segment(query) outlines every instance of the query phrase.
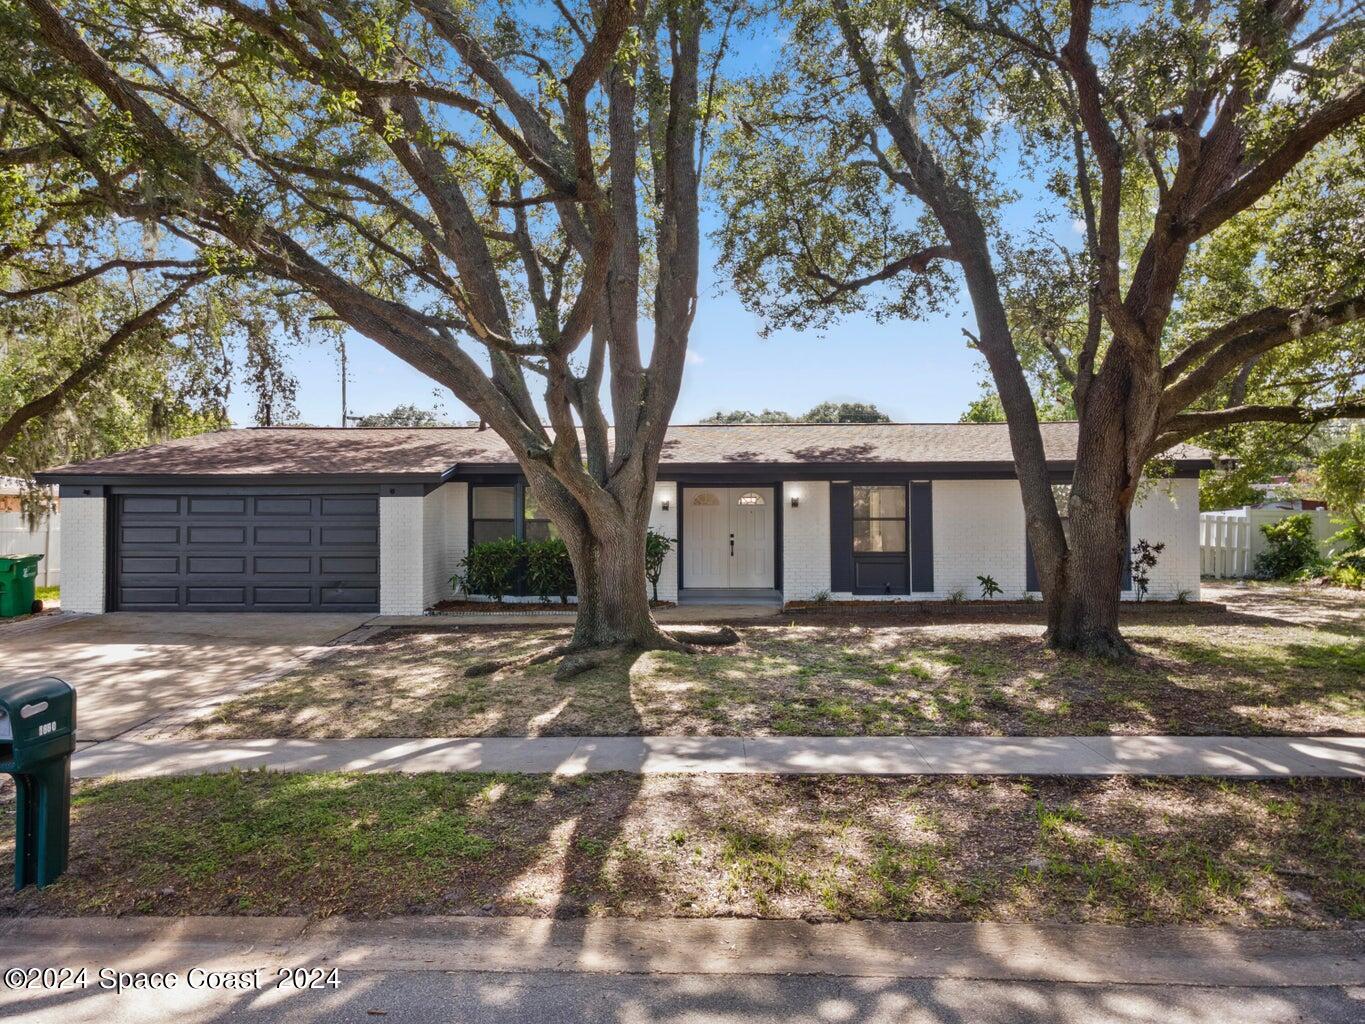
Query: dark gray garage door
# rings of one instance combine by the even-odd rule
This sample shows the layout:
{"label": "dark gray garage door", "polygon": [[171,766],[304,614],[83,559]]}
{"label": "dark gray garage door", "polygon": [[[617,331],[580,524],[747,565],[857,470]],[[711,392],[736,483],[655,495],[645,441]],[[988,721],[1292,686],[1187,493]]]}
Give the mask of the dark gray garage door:
{"label": "dark gray garage door", "polygon": [[371,493],[127,493],[114,495],[113,605],[120,610],[169,611],[378,611],[379,592],[378,498]]}

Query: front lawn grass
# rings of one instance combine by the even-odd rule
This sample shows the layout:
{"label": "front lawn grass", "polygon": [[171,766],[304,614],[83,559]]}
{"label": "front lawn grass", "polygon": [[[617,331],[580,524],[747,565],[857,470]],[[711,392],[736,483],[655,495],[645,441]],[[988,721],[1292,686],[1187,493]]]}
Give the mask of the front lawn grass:
{"label": "front lawn grass", "polygon": [[1124,626],[1140,657],[1121,666],[1053,652],[1043,645],[1039,625],[1017,621],[814,620],[806,617],[737,626],[742,643],[693,655],[656,652],[625,658],[564,683],[554,681],[550,664],[469,679],[462,672],[473,662],[528,654],[565,639],[569,627],[471,627],[395,630],[306,666],[224,705],[189,728],[187,735],[210,738],[531,735],[838,735],[1306,734],[1365,733],[1365,633],[1358,616],[1324,623],[1237,613],[1192,612],[1151,616]]}
{"label": "front lawn grass", "polygon": [[[1365,793],[1357,780],[1244,781],[995,779],[635,775],[547,776],[249,773],[78,784],[74,801],[71,871],[50,888],[0,896],[0,914],[296,914],[378,916],[419,913],[671,917],[754,916],[778,918],[1220,924],[1322,927],[1365,918]],[[11,870],[12,803],[0,810],[0,872]]]}

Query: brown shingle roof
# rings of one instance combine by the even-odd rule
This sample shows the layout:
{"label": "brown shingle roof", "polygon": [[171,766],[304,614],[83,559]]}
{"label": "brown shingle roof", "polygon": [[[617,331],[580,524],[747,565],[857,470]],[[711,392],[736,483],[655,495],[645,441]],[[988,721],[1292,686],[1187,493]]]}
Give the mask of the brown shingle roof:
{"label": "brown shingle roof", "polygon": [[[329,476],[439,478],[450,470],[514,465],[509,448],[494,431],[471,428],[280,428],[237,429],[208,433],[47,471],[40,479],[113,476],[294,477]],[[946,465],[1010,468],[1013,458],[1004,424],[790,424],[678,425],[670,428],[661,457],[665,466],[740,466],[897,465],[929,468]],[[1066,464],[1074,460],[1078,431],[1076,422],[1042,424],[1043,440],[1050,463]],[[1208,460],[1207,452],[1185,444],[1168,455],[1178,461]]]}

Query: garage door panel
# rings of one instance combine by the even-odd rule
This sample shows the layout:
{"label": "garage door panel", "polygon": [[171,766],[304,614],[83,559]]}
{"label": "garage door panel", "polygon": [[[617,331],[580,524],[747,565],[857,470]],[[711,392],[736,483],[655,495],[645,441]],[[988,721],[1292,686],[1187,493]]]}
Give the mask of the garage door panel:
{"label": "garage door panel", "polygon": [[179,526],[123,526],[119,533],[120,543],[125,546],[140,545],[158,545],[177,544],[180,534]]}
{"label": "garage door panel", "polygon": [[169,574],[174,575],[179,572],[180,560],[178,556],[124,556],[119,559],[119,571],[122,576],[139,575],[162,575]]}
{"label": "garage door panel", "polygon": [[276,607],[284,605],[295,606],[308,606],[315,603],[315,588],[308,586],[255,586],[253,590],[253,603],[260,607]]}
{"label": "garage door panel", "polygon": [[254,498],[254,513],[259,516],[310,516],[314,513],[315,499],[310,496],[295,496],[285,497],[270,496]]}
{"label": "garage door panel", "polygon": [[192,545],[202,545],[245,544],[247,539],[246,527],[207,526],[194,525],[188,528],[188,543]]}
{"label": "garage door panel", "polygon": [[312,528],[304,526],[256,526],[253,531],[253,538],[256,545],[282,545],[307,546],[312,543],[313,535]]}
{"label": "garage door panel", "polygon": [[341,585],[337,586],[328,586],[324,585],[321,589],[321,602],[324,606],[333,607],[343,606],[352,607],[364,607],[378,604],[378,587],[361,587]]}
{"label": "garage door panel", "polygon": [[187,572],[192,575],[245,575],[247,563],[245,557],[199,556],[191,556],[187,561]]}
{"label": "garage door panel", "polygon": [[306,493],[257,495],[121,495],[115,506],[114,606],[145,610],[377,610],[379,595],[378,499],[372,495]]}
{"label": "garage door panel", "polygon": [[320,570],[323,575],[376,575],[378,571],[378,557],[323,556],[320,560]]}
{"label": "garage door panel", "polygon": [[188,586],[186,590],[186,603],[193,606],[214,605],[246,606],[246,587],[211,586]]}
{"label": "garage door panel", "polygon": [[322,546],[341,545],[378,545],[378,530],[377,525],[373,527],[352,525],[342,526],[329,524],[321,527],[321,542]]}
{"label": "garage door panel", "polygon": [[370,496],[347,496],[345,497],[323,497],[321,503],[321,514],[325,517],[357,516],[362,517],[378,515],[378,499]]}
{"label": "garage door panel", "polygon": [[191,496],[188,500],[188,511],[191,516],[213,516],[218,515],[239,516],[245,513],[247,509],[247,500],[243,497],[213,497]]}
{"label": "garage door panel", "polygon": [[149,514],[177,514],[180,509],[181,498],[176,496],[125,496],[121,503],[121,512],[126,515]]}
{"label": "garage door panel", "polygon": [[253,558],[253,572],[258,575],[310,575],[313,570],[313,562],[311,556],[276,555],[259,556]]}
{"label": "garage door panel", "polygon": [[175,605],[179,600],[179,587],[153,587],[123,586],[118,589],[119,603],[121,607],[132,608],[143,606],[154,606]]}

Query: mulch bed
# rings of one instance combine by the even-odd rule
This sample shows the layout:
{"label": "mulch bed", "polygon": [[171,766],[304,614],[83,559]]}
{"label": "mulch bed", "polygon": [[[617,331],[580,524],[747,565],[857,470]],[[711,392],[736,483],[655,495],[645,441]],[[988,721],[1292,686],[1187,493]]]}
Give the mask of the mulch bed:
{"label": "mulch bed", "polygon": [[[442,614],[509,614],[555,612],[576,612],[576,602],[562,603],[557,601],[547,602],[533,601],[504,602],[461,600],[444,600],[433,606],[433,611]],[[663,601],[650,601],[651,608],[668,608],[675,607],[675,602]]]}

